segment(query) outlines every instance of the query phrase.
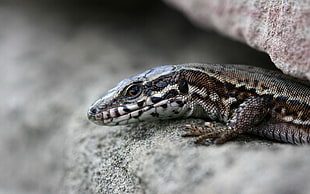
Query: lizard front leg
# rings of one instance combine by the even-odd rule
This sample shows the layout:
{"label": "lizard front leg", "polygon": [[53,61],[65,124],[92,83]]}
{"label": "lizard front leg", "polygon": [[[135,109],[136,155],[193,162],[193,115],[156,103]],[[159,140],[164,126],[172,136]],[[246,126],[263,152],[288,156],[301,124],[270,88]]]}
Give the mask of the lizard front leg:
{"label": "lizard front leg", "polygon": [[244,102],[240,104],[237,108],[233,110],[233,114],[225,125],[210,125],[202,127],[191,126],[187,127],[192,130],[183,136],[199,136],[194,143],[199,143],[205,139],[214,138],[214,144],[221,144],[247,131],[262,121],[268,112],[268,98],[260,97],[248,97]]}

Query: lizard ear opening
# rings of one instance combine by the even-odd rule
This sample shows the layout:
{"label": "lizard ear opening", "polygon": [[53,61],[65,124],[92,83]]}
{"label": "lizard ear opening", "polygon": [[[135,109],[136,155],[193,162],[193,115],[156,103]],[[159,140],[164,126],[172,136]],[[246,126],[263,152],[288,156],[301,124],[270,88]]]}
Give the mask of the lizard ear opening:
{"label": "lizard ear opening", "polygon": [[184,79],[182,79],[179,84],[178,88],[180,92],[180,93],[184,94],[188,94],[188,90],[189,90],[187,81]]}

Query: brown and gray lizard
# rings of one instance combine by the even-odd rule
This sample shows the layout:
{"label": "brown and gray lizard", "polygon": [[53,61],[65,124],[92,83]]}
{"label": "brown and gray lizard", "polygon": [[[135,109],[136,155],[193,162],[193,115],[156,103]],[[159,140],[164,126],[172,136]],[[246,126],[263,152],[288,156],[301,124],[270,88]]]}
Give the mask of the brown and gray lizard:
{"label": "brown and gray lizard", "polygon": [[251,66],[239,65],[195,64],[182,64],[180,65],[167,65],[151,69],[131,78],[123,80],[105,96],[96,101],[88,110],[88,118],[93,122],[100,125],[120,125],[150,120],[194,117],[216,121],[223,124],[210,124],[202,127],[188,126],[191,130],[184,136],[198,136],[197,142],[207,139],[212,139],[214,143],[222,143],[243,133],[251,133],[277,141],[295,144],[303,144],[310,143],[310,89],[308,83],[299,82],[295,79],[278,72]]}

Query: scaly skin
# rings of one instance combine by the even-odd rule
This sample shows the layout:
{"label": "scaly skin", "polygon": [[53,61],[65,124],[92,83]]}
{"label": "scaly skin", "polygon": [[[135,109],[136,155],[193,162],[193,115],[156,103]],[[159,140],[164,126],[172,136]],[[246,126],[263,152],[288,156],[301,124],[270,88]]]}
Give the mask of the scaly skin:
{"label": "scaly skin", "polygon": [[218,125],[210,125],[202,127],[190,126],[191,131],[184,136],[198,136],[197,142],[212,138],[214,143],[222,143],[243,133],[251,133],[282,142],[297,144],[303,144],[310,143],[310,89],[308,83],[302,83],[278,72],[250,66],[238,65],[196,64],[181,64],[183,65],[161,66],[147,71],[121,82],[105,96],[96,101],[89,109],[88,118],[93,122],[99,125],[113,125],[126,124],[150,120],[194,117],[216,121],[222,123]]}

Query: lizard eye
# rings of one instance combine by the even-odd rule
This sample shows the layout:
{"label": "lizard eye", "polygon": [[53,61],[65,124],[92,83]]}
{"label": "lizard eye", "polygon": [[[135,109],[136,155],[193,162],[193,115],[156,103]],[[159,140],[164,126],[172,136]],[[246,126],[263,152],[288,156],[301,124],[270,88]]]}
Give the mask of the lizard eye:
{"label": "lizard eye", "polygon": [[140,85],[134,84],[127,88],[125,95],[127,97],[137,97],[142,91],[142,89]]}

